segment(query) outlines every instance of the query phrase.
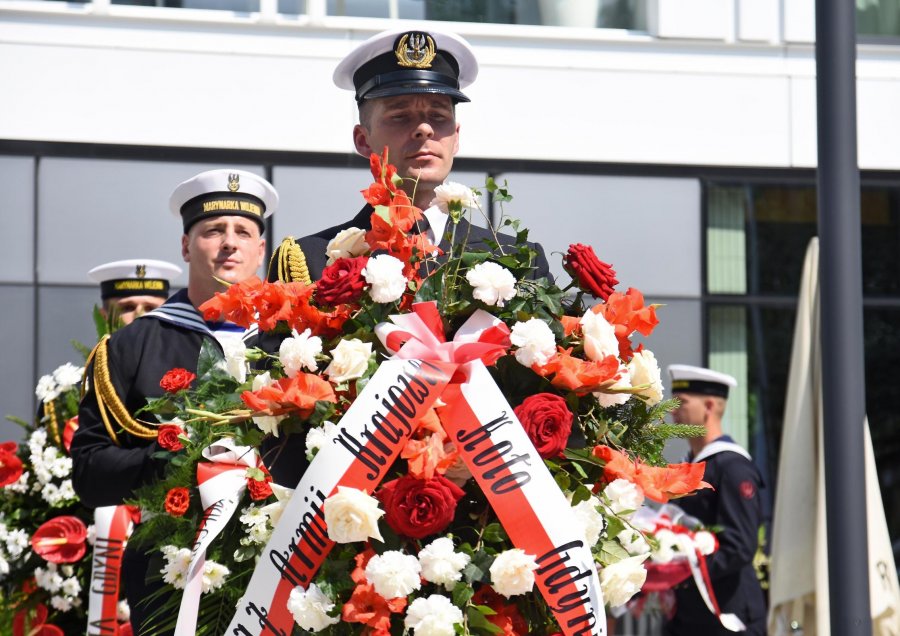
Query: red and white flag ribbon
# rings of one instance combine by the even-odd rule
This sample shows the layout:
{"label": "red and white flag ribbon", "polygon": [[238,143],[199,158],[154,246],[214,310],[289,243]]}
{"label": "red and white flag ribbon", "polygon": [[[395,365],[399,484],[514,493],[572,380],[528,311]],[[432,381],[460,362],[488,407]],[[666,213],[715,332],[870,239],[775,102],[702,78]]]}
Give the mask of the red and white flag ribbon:
{"label": "red and white flag ribbon", "polygon": [[746,631],[746,627],[737,615],[729,613],[723,614],[720,609],[714,594],[710,577],[707,569],[705,557],[694,549],[685,550],[693,579],[696,585],[700,595],[710,612],[716,616],[725,629],[734,632]]}
{"label": "red and white flag ribbon", "polygon": [[104,506],[94,510],[95,537],[88,606],[88,621],[87,634],[91,636],[115,636],[119,633],[118,604],[120,597],[122,560],[126,544],[134,525],[133,510],[130,506]]}
{"label": "red and white flag ribbon", "polygon": [[235,445],[231,439],[222,439],[203,450],[202,455],[209,461],[198,464],[197,469],[198,485],[204,517],[193,546],[182,600],[175,631],[175,636],[191,636],[195,634],[200,597],[202,593],[202,579],[207,548],[226,526],[236,510],[247,485],[247,469],[260,467],[261,461],[256,451],[251,447]]}

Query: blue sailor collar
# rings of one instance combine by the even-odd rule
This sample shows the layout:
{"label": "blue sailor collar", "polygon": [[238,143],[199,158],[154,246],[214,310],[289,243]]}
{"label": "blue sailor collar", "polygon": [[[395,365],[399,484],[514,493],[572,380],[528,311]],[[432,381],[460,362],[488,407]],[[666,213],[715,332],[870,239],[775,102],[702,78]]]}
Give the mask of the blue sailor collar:
{"label": "blue sailor collar", "polygon": [[735,442],[728,435],[723,435],[704,447],[697,455],[689,460],[692,463],[696,463],[722,452],[733,452],[738,454],[750,461],[752,461],[750,454],[742,447]]}
{"label": "blue sailor collar", "polygon": [[[190,301],[186,289],[182,289],[167,299],[163,305],[145,314],[140,318],[152,318],[180,326],[187,329],[198,332],[216,340],[215,334],[209,325],[221,325],[222,323],[209,323],[205,321],[200,313]],[[246,330],[242,338],[245,342],[258,332],[258,327],[255,323],[250,329]],[[234,324],[235,330],[244,330]],[[227,323],[230,328],[231,323]],[[216,327],[221,330],[221,326]]]}

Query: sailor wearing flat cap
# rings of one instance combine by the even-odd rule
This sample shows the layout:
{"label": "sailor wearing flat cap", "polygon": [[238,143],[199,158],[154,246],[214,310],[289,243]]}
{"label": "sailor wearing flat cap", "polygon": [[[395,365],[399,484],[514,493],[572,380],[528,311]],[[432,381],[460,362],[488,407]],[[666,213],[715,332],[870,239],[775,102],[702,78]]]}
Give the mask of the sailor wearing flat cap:
{"label": "sailor wearing flat cap", "polygon": [[[359,123],[353,127],[352,138],[356,152],[367,159],[388,149],[388,163],[393,164],[415,206],[423,211],[426,222],[419,229],[446,253],[450,249],[447,215],[432,204],[435,189],[447,180],[459,147],[460,126],[456,118],[456,104],[471,101],[463,90],[477,79],[478,64],[471,46],[458,35],[437,30],[430,24],[424,27],[393,30],[376,34],[353,49],[336,67],[333,78],[336,85],[353,93],[359,112]],[[365,205],[359,213],[348,221],[295,241],[289,238],[277,249],[269,267],[269,280],[317,280],[327,263],[326,246],[340,232],[351,228],[370,229],[371,206]],[[466,238],[473,248],[488,249],[483,241],[495,238],[489,230],[471,225],[463,217],[454,235]],[[534,278],[549,275],[549,268],[542,247],[532,244],[537,251]],[[511,237],[500,235],[500,242],[505,245],[515,244]]]}
{"label": "sailor wearing flat cap", "polygon": [[[748,452],[722,431],[722,421],[730,389],[737,386],[737,381],[730,375],[709,369],[676,363],[668,368],[673,396],[679,399],[681,405],[671,413],[675,422],[704,426],[705,435],[689,440],[691,448],[690,462],[706,462],[704,480],[713,486],[679,500],[678,505],[689,515],[699,519],[706,527],[722,529],[717,534],[719,549],[707,558],[707,566],[714,594],[722,614],[734,614],[747,626],[746,635],[765,635],[765,598],[752,563],[758,547],[759,528],[763,523],[763,511],[759,491],[763,484],[761,476]],[[695,584],[690,580],[675,587],[676,612],[666,626],[666,636],[707,635],[726,635],[735,633],[726,629],[707,607]]]}
{"label": "sailor wearing flat cap", "polygon": [[[234,323],[206,321],[196,308],[224,289],[223,283],[238,283],[257,274],[265,256],[264,219],[276,211],[279,196],[266,180],[242,169],[204,171],[177,186],[170,199],[170,208],[182,221],[181,253],[188,266],[188,285],[161,305],[99,342],[91,356],[86,375],[89,381],[79,411],[79,426],[71,447],[74,487],[84,504],[93,507],[116,505],[133,496],[137,488],[159,477],[163,466],[152,456],[161,450],[156,441],[157,424],[135,414],[149,399],[163,396],[160,380],[167,371],[179,367],[195,373],[199,354],[204,342],[224,351],[245,347],[244,341],[253,336]],[[123,565],[123,582],[130,609],[134,634],[167,634],[166,630],[153,629],[148,619],[166,600],[153,592],[162,586],[159,581],[147,583],[148,575],[154,575],[147,556],[136,550],[126,549]]]}
{"label": "sailor wearing flat cap", "polygon": [[100,286],[102,305],[99,311],[113,324],[129,325],[134,319],[163,304],[168,296],[171,282],[181,274],[181,268],[165,261],[150,259],[126,259],[98,265],[88,272],[88,277]]}

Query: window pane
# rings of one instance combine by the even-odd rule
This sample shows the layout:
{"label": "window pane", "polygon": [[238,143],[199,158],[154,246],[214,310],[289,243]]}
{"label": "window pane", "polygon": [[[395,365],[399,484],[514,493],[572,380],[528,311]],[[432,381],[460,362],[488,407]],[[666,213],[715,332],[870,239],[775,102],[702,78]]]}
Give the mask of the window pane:
{"label": "window pane", "polygon": [[861,35],[892,36],[900,36],[900,0],[856,0],[857,12],[857,33]]}

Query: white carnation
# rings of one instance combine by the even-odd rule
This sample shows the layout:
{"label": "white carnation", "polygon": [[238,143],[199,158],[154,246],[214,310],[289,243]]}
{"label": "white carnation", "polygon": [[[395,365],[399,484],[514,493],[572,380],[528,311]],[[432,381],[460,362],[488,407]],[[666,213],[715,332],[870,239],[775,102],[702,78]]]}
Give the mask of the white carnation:
{"label": "white carnation", "polygon": [[370,247],[365,240],[366,231],[362,229],[352,227],[340,231],[328,244],[326,248],[327,261],[325,265],[330,265],[339,258],[345,258],[358,256],[366,253]]}
{"label": "white carnation", "polygon": [[226,339],[221,342],[225,358],[224,363],[226,372],[239,383],[245,382],[248,370],[247,357],[246,359],[247,348],[243,341],[238,339]]}
{"label": "white carnation", "polygon": [[311,427],[307,433],[306,440],[306,457],[311,460],[315,453],[322,448],[334,438],[338,430],[336,424],[326,420],[321,427]]}
{"label": "white carnation", "polygon": [[501,307],[509,300],[516,296],[515,279],[511,272],[497,263],[489,262],[484,262],[476,265],[466,273],[466,279],[473,288],[473,297],[488,305]]}
{"label": "white carnation", "polygon": [[652,553],[652,557],[653,561],[663,564],[669,563],[674,559],[676,551],[680,551],[679,547],[680,543],[676,534],[666,529],[662,529],[655,533],[655,537],[658,542],[658,546]]}
{"label": "white carnation", "polygon": [[605,567],[600,572],[600,580],[603,597],[611,607],[618,607],[623,605],[640,590],[646,579],[647,572],[642,563],[646,558],[645,554],[627,558]]}
{"label": "white carnation", "polygon": [[532,318],[524,322],[518,322],[513,325],[510,335],[510,342],[518,348],[515,353],[516,360],[524,366],[529,367],[535,364],[543,365],[553,356],[556,350],[556,343],[554,335],[549,326],[542,319]]}
{"label": "white carnation", "polygon": [[338,493],[327,498],[324,504],[324,514],[329,538],[337,543],[347,543],[366,540],[371,537],[383,542],[382,537],[378,528],[378,521],[385,513],[380,509],[378,500],[362,491],[352,488],[338,486]]}
{"label": "white carnation", "polygon": [[355,339],[342,339],[331,353],[332,361],[324,371],[334,383],[340,383],[359,378],[366,372],[372,352],[372,343],[362,341]]}
{"label": "white carnation", "polygon": [[580,502],[573,507],[574,516],[576,521],[583,530],[586,541],[586,545],[590,548],[598,543],[602,534],[606,527],[606,519],[598,509],[602,504],[594,495],[588,499]]}
{"label": "white carnation", "polygon": [[460,609],[456,606],[445,596],[433,594],[427,597],[416,598],[409,607],[404,622],[405,628],[412,629],[415,636],[452,636],[456,633],[453,625],[463,623],[463,615]]}
{"label": "white carnation", "polygon": [[473,190],[462,184],[454,182],[448,182],[435,188],[434,193],[434,197],[430,203],[431,206],[437,206],[443,213],[448,214],[453,210],[459,210],[463,208],[474,208],[477,204],[477,200]]}
{"label": "white carnation", "polygon": [[500,594],[508,598],[515,595],[527,593],[532,590],[535,580],[534,570],[538,568],[534,555],[528,555],[523,550],[515,548],[499,553],[489,569],[491,576],[491,586]]}
{"label": "white carnation", "polygon": [[632,386],[648,385],[637,394],[646,399],[648,405],[652,406],[659,403],[662,399],[663,393],[663,388],[659,366],[653,353],[648,350],[635,353],[628,365]]}
{"label": "white carnation", "polygon": [[369,561],[365,569],[366,579],[373,585],[375,592],[386,599],[390,599],[407,596],[421,587],[421,567],[417,558],[399,551],[387,551],[380,555],[373,556]]}
{"label": "white carnation", "polygon": [[320,337],[311,335],[311,330],[307,328],[302,334],[293,329],[292,337],[284,339],[279,348],[279,358],[287,376],[292,378],[298,375],[303,367],[314,373],[317,369],[316,356],[322,352],[322,342]]}
{"label": "white carnation", "polygon": [[450,591],[462,577],[462,571],[469,563],[471,559],[467,554],[460,552],[455,552],[452,540],[447,537],[441,537],[433,541],[419,552],[418,557],[422,571],[422,577],[429,582],[442,585]]}
{"label": "white carnation", "polygon": [[627,479],[619,478],[608,484],[603,492],[609,502],[611,510],[617,514],[636,511],[642,504],[644,500],[644,495],[641,489],[635,484]]}
{"label": "white carnation", "polygon": [[697,531],[693,537],[693,543],[697,550],[704,556],[708,556],[715,552],[716,546],[716,540],[713,534],[707,531]]}
{"label": "white carnation", "polygon": [[643,534],[632,528],[625,528],[616,537],[621,545],[629,554],[636,555],[643,555],[649,553],[651,549]]}
{"label": "white carnation", "polygon": [[60,394],[56,381],[52,375],[44,375],[39,380],[35,390],[36,397],[43,403],[48,403],[55,399]]}
{"label": "white carnation", "polygon": [[580,320],[584,337],[584,346],[586,355],[589,359],[599,361],[610,355],[618,357],[619,351],[619,344],[615,334],[615,328],[600,314],[589,308]]}
{"label": "white carnation", "polygon": [[125,599],[118,601],[117,608],[117,614],[116,614],[118,622],[129,622],[131,614],[129,605]]}
{"label": "white carnation", "polygon": [[84,367],[78,367],[70,363],[66,363],[56,369],[52,375],[57,385],[57,389],[60,394],[67,391],[80,384],[84,371]]}
{"label": "white carnation", "polygon": [[370,287],[369,294],[374,301],[380,303],[389,303],[398,300],[406,290],[408,282],[403,273],[404,262],[388,254],[383,254],[369,258],[362,273]]}
{"label": "white carnation", "polygon": [[341,621],[338,616],[333,617],[328,614],[334,608],[334,604],[329,597],[320,590],[313,582],[306,591],[298,586],[291,591],[287,606],[297,624],[302,630],[317,632],[337,623]]}

